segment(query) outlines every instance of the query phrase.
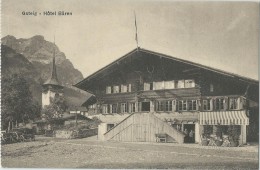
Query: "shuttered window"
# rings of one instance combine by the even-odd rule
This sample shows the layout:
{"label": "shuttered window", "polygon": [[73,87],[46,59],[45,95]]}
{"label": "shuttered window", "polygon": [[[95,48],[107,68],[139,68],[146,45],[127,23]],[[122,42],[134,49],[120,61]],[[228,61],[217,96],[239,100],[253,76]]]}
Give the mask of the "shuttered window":
{"label": "shuttered window", "polygon": [[109,105],[105,104],[103,105],[102,106],[102,113],[104,114],[108,114],[108,106]]}
{"label": "shuttered window", "polygon": [[182,100],[178,101],[178,110],[181,111],[186,111],[187,109],[187,101],[185,100]]}
{"label": "shuttered window", "polygon": [[230,98],[229,99],[229,109],[234,110],[238,109],[238,98],[232,98],[234,97]]}
{"label": "shuttered window", "polygon": [[172,101],[166,101],[165,104],[166,104],[165,109],[165,111],[172,111]]}
{"label": "shuttered window", "polygon": [[117,104],[111,104],[108,106],[110,106],[109,111],[110,109],[110,113],[117,113]]}
{"label": "shuttered window", "polygon": [[188,100],[188,110],[193,111],[195,111],[197,108],[197,101],[195,100]]}
{"label": "shuttered window", "polygon": [[136,103],[129,103],[129,112],[131,113],[136,112]]}
{"label": "shuttered window", "polygon": [[218,98],[216,99],[215,100],[215,110],[224,110],[224,100],[225,102],[224,98]]}
{"label": "shuttered window", "polygon": [[121,110],[121,113],[126,113],[126,103],[121,103],[121,108],[120,106]]}
{"label": "shuttered window", "polygon": [[156,105],[157,111],[164,111],[164,101],[157,101],[157,107]]}
{"label": "shuttered window", "polygon": [[210,99],[204,99],[203,102],[203,109],[204,111],[208,111],[211,110],[210,103]]}

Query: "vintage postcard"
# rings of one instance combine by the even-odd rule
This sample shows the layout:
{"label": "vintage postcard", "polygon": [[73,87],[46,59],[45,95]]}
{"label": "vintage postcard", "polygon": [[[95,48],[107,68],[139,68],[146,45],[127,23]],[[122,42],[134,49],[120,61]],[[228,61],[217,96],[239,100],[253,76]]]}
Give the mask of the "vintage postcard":
{"label": "vintage postcard", "polygon": [[125,0],[98,1],[92,0],[1,0],[1,167],[6,168],[54,168],[115,169],[258,169],[259,119],[259,90],[258,67],[259,43],[259,3],[255,1],[238,2],[234,1],[229,2],[221,1]]}

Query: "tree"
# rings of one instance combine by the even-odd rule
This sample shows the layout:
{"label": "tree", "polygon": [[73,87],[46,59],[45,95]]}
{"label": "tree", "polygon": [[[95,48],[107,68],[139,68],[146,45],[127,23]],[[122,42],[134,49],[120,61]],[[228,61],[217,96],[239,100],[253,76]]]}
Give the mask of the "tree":
{"label": "tree", "polygon": [[52,118],[57,118],[61,117],[63,113],[67,110],[68,106],[64,97],[65,96],[55,95],[55,97],[51,99],[51,104],[46,106],[42,109],[42,118],[46,119],[47,120],[54,119]]}
{"label": "tree", "polygon": [[13,75],[2,77],[2,85],[1,89],[2,93],[1,108],[2,112],[1,117],[2,128],[5,129],[8,127],[9,122],[25,123],[36,118],[40,116],[41,107],[40,106],[37,102],[33,100],[31,92],[29,86],[28,82],[23,78],[23,76],[17,74],[13,74]]}

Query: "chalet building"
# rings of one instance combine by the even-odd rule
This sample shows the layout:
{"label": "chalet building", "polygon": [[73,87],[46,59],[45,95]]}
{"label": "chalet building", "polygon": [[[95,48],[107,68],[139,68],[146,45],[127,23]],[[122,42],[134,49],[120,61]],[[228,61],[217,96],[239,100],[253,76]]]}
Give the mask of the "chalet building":
{"label": "chalet building", "polygon": [[164,140],[168,142],[175,141],[179,143],[183,143],[187,134],[194,132],[193,136],[194,140],[189,142],[200,143],[203,135],[208,131],[216,134],[217,128],[221,126],[221,134],[217,134],[221,136],[226,134],[229,126],[234,126],[238,127],[240,144],[244,144],[249,141],[253,141],[258,139],[258,95],[259,81],[237,75],[191,62],[166,55],[139,48],[137,48],[96,72],[75,85],[77,87],[94,95],[83,104],[89,109],[89,114],[95,115],[103,122],[99,126],[99,134],[98,136],[100,140],[108,140],[140,142],[155,142],[159,140],[164,136]]}

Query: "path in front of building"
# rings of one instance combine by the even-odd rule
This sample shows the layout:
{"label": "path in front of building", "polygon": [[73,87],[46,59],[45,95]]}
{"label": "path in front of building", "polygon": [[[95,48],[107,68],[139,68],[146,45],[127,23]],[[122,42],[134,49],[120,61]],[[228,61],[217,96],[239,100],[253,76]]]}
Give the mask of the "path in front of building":
{"label": "path in front of building", "polygon": [[16,144],[4,145],[2,148],[2,165],[5,167],[20,167],[65,168],[160,168],[164,169],[168,168],[195,169],[258,169],[258,146],[251,146],[231,148],[200,146],[196,144],[155,143],[147,143],[107,142],[97,141],[95,136],[91,138],[68,140],[49,138],[40,138],[36,141]]}

